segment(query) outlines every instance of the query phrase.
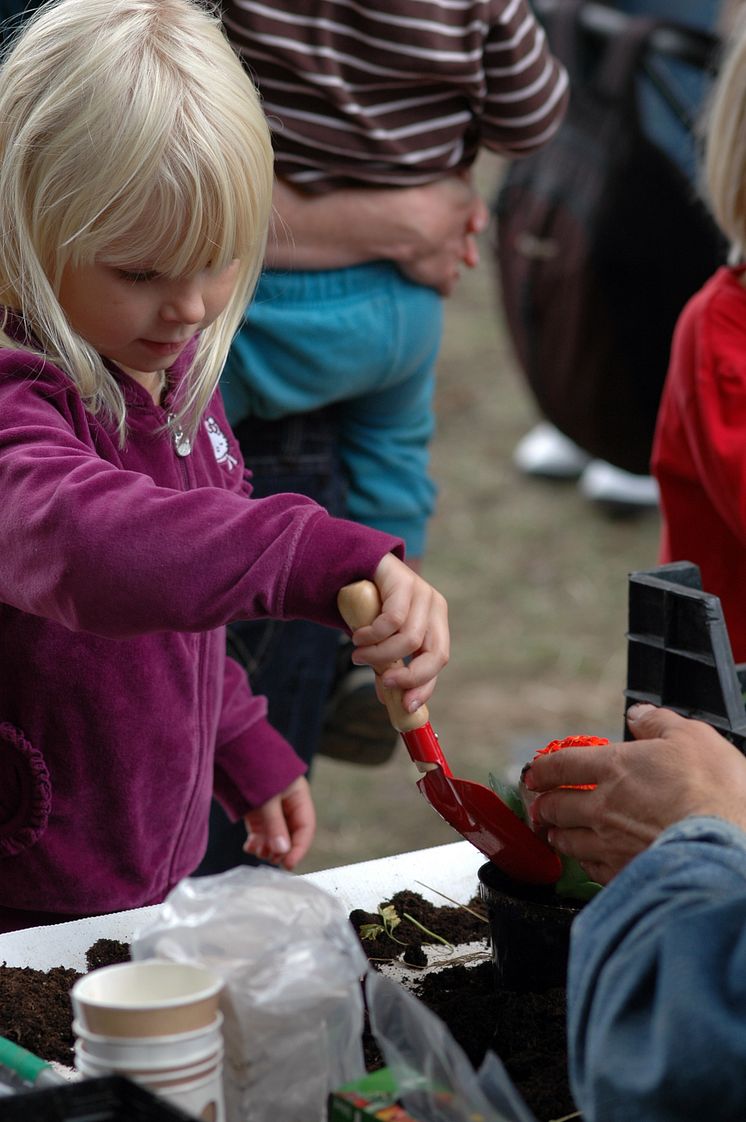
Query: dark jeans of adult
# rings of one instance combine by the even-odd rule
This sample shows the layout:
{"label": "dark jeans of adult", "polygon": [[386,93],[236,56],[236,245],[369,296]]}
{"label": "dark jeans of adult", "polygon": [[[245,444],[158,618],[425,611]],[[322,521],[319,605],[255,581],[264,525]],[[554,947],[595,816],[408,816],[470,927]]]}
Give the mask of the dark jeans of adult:
{"label": "dark jeans of adult", "polygon": [[[340,633],[336,630],[304,621],[238,621],[228,627],[228,653],[246,668],[255,694],[267,694],[269,720],[290,742],[298,753],[309,765],[318,745],[326,704],[335,670]],[[336,451],[337,441],[333,409],[271,421],[250,418],[233,427],[246,462],[252,473],[253,495],[258,498],[283,491],[309,495],[333,514],[344,517],[345,484]],[[232,824],[218,803],[213,800],[207,851],[194,876],[218,873],[237,865],[262,863],[241,850],[247,834],[242,820]]]}

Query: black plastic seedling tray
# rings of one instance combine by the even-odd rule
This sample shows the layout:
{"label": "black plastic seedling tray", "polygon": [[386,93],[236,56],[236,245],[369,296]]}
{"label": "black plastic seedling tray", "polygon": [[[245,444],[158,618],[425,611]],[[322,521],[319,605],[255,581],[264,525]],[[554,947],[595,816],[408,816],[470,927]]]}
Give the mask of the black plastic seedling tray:
{"label": "black plastic seedling tray", "polygon": [[697,718],[713,726],[742,751],[746,752],[746,709],[744,703],[746,664],[735,665],[719,597],[703,591],[699,567],[690,562],[678,562],[629,574],[628,668],[624,710],[635,702],[645,701],[670,708],[685,716]]}
{"label": "black plastic seedling tray", "polygon": [[194,1122],[192,1117],[162,1098],[158,1097],[145,1088],[123,1077],[108,1076],[100,1078],[72,1082],[67,1085],[0,1098],[0,1122]]}

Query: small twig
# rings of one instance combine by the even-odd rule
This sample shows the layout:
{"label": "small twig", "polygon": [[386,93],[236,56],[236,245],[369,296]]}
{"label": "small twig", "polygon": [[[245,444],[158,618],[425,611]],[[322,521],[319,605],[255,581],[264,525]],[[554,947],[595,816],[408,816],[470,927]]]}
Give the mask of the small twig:
{"label": "small twig", "polygon": [[[487,917],[464,904],[460,903],[444,893],[418,880],[414,883],[416,883],[447,900],[456,906],[468,912],[478,919],[486,923],[490,923]],[[557,1120],[557,1122],[562,1122],[562,1120]]]}
{"label": "small twig", "polygon": [[[453,958],[449,957],[447,964],[449,968],[454,965],[468,962],[473,960],[482,961],[491,958],[490,951],[475,951],[458,955]],[[433,969],[438,969],[438,963],[433,964]]]}
{"label": "small twig", "polygon": [[402,917],[406,919],[423,932],[432,938],[438,941],[446,946],[451,948],[451,950],[455,950],[454,945],[443,937],[430,930],[408,913],[403,912]]}
{"label": "small twig", "polygon": [[569,1122],[573,1119],[581,1119],[582,1115],[580,1111],[576,1111],[566,1115],[554,1120],[551,1120],[551,1122]]}

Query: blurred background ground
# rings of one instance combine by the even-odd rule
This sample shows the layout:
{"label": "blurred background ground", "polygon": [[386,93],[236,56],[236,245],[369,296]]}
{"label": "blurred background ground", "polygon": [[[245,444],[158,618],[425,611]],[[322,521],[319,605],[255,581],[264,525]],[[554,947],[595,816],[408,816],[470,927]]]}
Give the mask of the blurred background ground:
{"label": "blurred background ground", "polygon": [[[579,732],[621,737],[626,660],[627,573],[656,564],[659,524],[657,511],[632,519],[613,519],[581,497],[573,483],[551,483],[521,476],[512,465],[512,449],[539,417],[510,348],[502,320],[486,235],[480,268],[463,276],[455,295],[447,302],[444,344],[439,365],[437,403],[438,429],[433,449],[433,473],[441,491],[423,572],[448,598],[452,636],[451,662],[440,679],[429,713],[455,775],[487,783],[489,772],[502,772],[554,738]],[[311,778],[320,823],[314,846],[300,873],[460,840],[426,804],[415,785],[417,773],[402,746],[390,763],[373,769],[319,758]],[[499,164],[479,165],[483,191],[490,197],[499,174]]]}

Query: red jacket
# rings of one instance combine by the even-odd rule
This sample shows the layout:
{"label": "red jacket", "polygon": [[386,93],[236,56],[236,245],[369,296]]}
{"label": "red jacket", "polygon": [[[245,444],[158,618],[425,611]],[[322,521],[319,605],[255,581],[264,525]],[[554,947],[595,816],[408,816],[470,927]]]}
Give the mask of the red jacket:
{"label": "red jacket", "polygon": [[671,360],[659,411],[651,465],[660,487],[663,524],[661,561],[689,560],[700,566],[704,590],[720,597],[736,662],[746,661],[746,289],[743,284],[746,268],[721,268],[690,301],[681,314],[674,336]]}

